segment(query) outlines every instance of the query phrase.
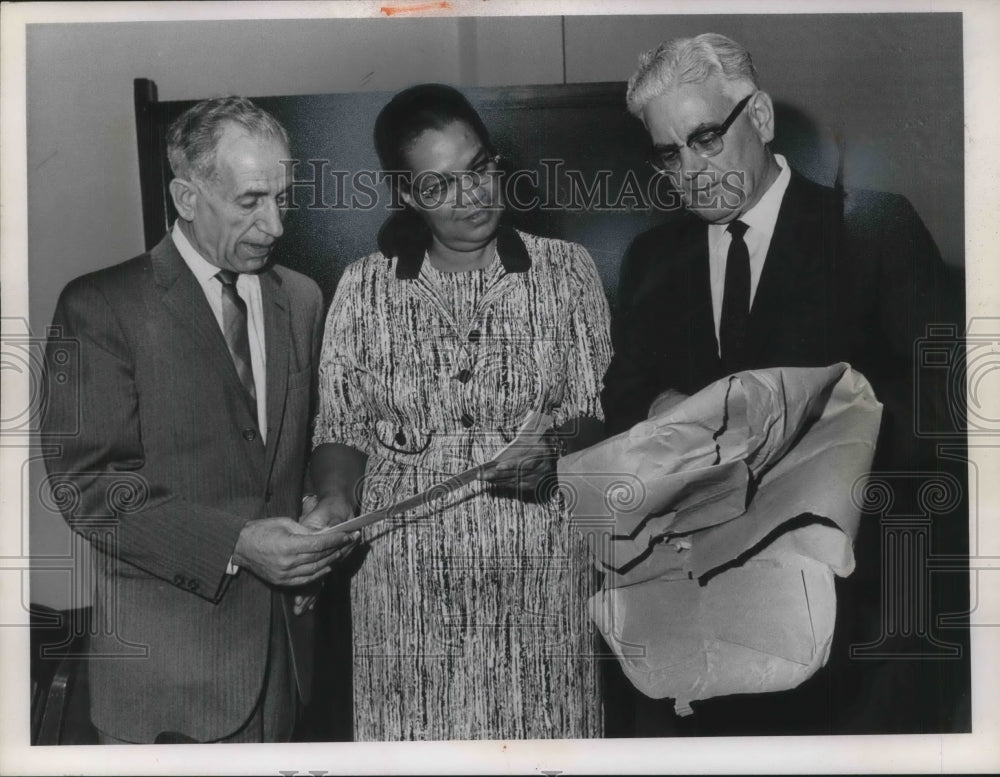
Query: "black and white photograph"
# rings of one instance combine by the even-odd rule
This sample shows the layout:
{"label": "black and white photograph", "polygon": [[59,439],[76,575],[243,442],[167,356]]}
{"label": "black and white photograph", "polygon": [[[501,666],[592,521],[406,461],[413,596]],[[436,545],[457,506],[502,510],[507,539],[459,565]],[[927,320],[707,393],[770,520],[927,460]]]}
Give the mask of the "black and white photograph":
{"label": "black and white photograph", "polygon": [[990,772],[1000,768],[998,703],[1000,394],[1000,290],[997,269],[999,10],[988,3],[383,1],[321,3],[9,3],[3,4],[2,203],[3,707],[0,766],[5,773],[261,773]]}

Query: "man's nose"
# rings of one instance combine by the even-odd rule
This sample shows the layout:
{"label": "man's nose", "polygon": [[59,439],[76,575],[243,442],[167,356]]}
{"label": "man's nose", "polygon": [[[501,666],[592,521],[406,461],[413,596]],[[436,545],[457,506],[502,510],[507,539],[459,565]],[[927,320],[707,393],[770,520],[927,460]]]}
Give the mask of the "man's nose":
{"label": "man's nose", "polygon": [[269,200],[260,213],[257,220],[257,225],[260,230],[269,236],[275,239],[279,238],[283,233],[283,227],[282,210],[274,200]]}
{"label": "man's nose", "polygon": [[680,163],[679,172],[683,179],[689,180],[702,173],[707,169],[708,163],[706,159],[689,148],[685,146],[679,150]]}

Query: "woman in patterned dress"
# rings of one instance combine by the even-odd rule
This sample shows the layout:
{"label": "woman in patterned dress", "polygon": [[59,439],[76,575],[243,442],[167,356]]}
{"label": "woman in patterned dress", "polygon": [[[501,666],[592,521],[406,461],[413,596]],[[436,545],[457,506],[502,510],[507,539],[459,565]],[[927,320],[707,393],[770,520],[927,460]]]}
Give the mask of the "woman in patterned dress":
{"label": "woman in patterned dress", "polygon": [[492,458],[512,439],[529,411],[538,409],[552,417],[552,429],[529,448],[515,451],[472,483],[404,516],[370,526],[363,541],[366,553],[351,584],[356,740],[574,738],[601,736],[602,718],[593,635],[585,609],[595,581],[581,532],[570,524],[552,480],[558,453],[591,445],[601,436],[600,381],[610,359],[607,303],[592,259],[582,246],[521,233],[504,224],[496,157],[482,120],[460,92],[432,83],[403,90],[379,113],[374,140],[384,170],[404,173],[391,179],[407,208],[393,214],[379,233],[379,251],[350,265],[339,284],[328,316],[319,373],[320,397],[311,474],[320,502],[306,522],[327,525],[398,501]]}

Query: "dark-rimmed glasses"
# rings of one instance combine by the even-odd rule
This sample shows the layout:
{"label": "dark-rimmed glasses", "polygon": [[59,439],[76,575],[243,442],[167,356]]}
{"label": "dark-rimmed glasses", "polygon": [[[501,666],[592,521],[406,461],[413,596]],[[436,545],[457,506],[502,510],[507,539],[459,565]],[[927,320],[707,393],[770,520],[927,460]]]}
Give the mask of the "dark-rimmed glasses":
{"label": "dark-rimmed glasses", "polygon": [[[721,152],[724,147],[723,137],[750,100],[758,92],[754,92],[739,101],[721,125],[699,130],[688,137],[684,144],[701,157],[706,158],[714,156]],[[655,146],[651,153],[648,163],[658,173],[673,173],[679,170],[681,162],[680,148],[676,146]]]}

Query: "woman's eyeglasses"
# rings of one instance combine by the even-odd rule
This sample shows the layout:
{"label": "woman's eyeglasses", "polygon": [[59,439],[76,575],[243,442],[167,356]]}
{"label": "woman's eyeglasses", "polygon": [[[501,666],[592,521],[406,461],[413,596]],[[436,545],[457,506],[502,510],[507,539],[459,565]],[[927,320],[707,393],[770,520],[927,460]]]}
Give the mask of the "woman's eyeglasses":
{"label": "woman's eyeglasses", "polygon": [[457,171],[453,173],[442,173],[434,171],[425,171],[415,176],[411,190],[415,195],[420,206],[424,208],[438,206],[456,200],[460,197],[468,196],[487,184],[487,177],[497,172],[502,157],[498,154],[476,158],[468,171]]}

